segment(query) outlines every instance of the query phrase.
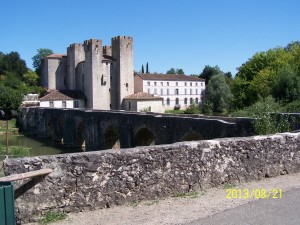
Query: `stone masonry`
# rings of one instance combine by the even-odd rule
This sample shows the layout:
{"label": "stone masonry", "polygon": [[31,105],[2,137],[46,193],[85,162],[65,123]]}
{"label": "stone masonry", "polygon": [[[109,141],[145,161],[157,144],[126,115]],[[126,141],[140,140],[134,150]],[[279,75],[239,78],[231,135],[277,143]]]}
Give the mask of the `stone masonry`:
{"label": "stone masonry", "polygon": [[39,215],[48,210],[54,210],[70,212],[110,207],[136,201],[160,198],[221,185],[228,183],[236,183],[254,180],[258,180],[290,173],[300,172],[300,133],[285,133],[266,136],[258,136],[242,138],[230,138],[176,143],[168,145],[138,147],[129,149],[113,150],[46,156],[10,159],[4,161],[4,171],[6,175],[21,173],[50,167],[54,172],[43,178],[28,179],[15,182],[16,209],[18,220],[23,222],[36,219]]}
{"label": "stone masonry", "polygon": [[44,59],[42,66],[42,85],[49,90],[80,90],[86,95],[86,108],[100,109],[104,110],[117,109],[122,109],[123,98],[134,93],[134,79],[133,56],[133,38],[125,36],[118,36],[111,39],[111,46],[102,46],[102,40],[98,39],[92,39],[84,41],[84,43],[75,43],[70,45],[67,49],[67,55],[57,54],[50,55]]}

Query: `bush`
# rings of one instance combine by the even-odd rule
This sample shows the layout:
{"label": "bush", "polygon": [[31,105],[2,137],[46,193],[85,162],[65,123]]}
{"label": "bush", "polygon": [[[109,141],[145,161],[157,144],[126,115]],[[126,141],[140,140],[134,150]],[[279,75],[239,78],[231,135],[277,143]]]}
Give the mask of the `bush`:
{"label": "bush", "polygon": [[263,108],[255,108],[254,113],[253,112],[252,116],[254,119],[253,123],[254,129],[256,134],[260,135],[277,133],[278,132],[286,132],[291,130],[290,127],[288,120],[288,116],[287,115],[275,114],[271,112],[271,108],[269,104],[265,102]]}
{"label": "bush", "polygon": [[198,105],[194,104],[191,104],[185,111],[184,109],[184,114],[199,114],[200,112]]}
{"label": "bush", "polygon": [[[283,107],[277,102],[275,102],[275,100],[273,97],[269,96],[268,98],[262,99],[258,101],[252,105],[241,110],[236,111],[232,113],[231,112],[231,116],[238,117],[251,117],[254,115],[258,115],[260,111],[261,112],[265,112],[266,110],[270,110],[267,112],[281,112],[283,111]],[[267,107],[268,109],[265,108]]]}
{"label": "bush", "polygon": [[285,111],[289,113],[300,113],[300,101],[298,101],[300,100],[289,103],[285,106]]}
{"label": "bush", "polygon": [[205,114],[211,114],[213,111],[213,104],[208,101],[206,101],[201,107],[201,112]]}

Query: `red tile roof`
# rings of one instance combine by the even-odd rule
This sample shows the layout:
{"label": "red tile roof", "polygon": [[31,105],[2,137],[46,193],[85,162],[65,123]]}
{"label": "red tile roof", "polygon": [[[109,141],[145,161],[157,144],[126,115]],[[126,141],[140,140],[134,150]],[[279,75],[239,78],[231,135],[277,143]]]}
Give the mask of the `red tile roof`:
{"label": "red tile roof", "polygon": [[174,81],[205,81],[205,79],[200,78],[196,76],[181,75],[175,74],[147,74],[137,73],[134,75],[140,76],[142,79],[147,80],[157,80]]}
{"label": "red tile roof", "polygon": [[45,101],[62,100],[68,100],[81,99],[85,99],[85,98],[84,94],[80,91],[76,90],[63,90],[57,91],[59,90],[56,90],[52,91],[48,94],[44,96],[39,99],[41,101]]}
{"label": "red tile roof", "polygon": [[123,99],[132,100],[161,100],[164,98],[157,96],[155,96],[151,94],[143,92],[139,92],[134,94],[124,97],[126,98]]}

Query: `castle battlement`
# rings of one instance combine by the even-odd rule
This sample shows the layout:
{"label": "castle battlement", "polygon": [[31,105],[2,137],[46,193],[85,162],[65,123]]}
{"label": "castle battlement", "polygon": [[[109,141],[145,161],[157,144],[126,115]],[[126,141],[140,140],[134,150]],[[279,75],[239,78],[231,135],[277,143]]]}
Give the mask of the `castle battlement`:
{"label": "castle battlement", "polygon": [[103,53],[104,55],[108,55],[112,56],[112,47],[110,46],[103,46],[102,50],[103,48]]}
{"label": "castle battlement", "polygon": [[[107,45],[103,46],[101,39],[91,39],[83,41],[83,43],[74,43],[67,47],[67,59],[64,63],[49,65],[51,64],[45,66],[44,80],[48,82],[43,86],[51,87],[51,89],[78,90],[83,92],[86,97],[86,103],[85,107],[89,108],[109,110],[110,109],[121,109],[123,100],[125,96],[133,94],[134,90],[133,59],[133,38],[129,36],[118,36],[111,39],[111,46]],[[113,63],[107,63],[108,60],[113,60]],[[107,62],[103,63],[103,59]],[[55,79],[58,77],[63,79]]]}
{"label": "castle battlement", "polygon": [[102,40],[100,39],[88,39],[90,40],[85,40],[84,42],[84,46],[85,45],[97,44],[98,43],[102,45]]}
{"label": "castle battlement", "polygon": [[69,48],[75,48],[78,47],[76,48],[81,47],[84,45],[81,43],[74,43],[70,45]]}
{"label": "castle battlement", "polygon": [[133,37],[129,36],[115,36],[117,37],[113,37],[112,40],[122,40],[126,39],[131,40],[133,41]]}

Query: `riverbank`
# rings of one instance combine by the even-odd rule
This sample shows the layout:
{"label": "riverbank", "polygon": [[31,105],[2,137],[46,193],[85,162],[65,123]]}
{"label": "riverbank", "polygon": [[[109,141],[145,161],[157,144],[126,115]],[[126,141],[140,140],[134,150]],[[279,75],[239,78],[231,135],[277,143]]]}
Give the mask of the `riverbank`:
{"label": "riverbank", "polygon": [[[211,188],[204,192],[196,192],[199,194],[181,196],[155,200],[138,202],[122,206],[118,206],[106,209],[76,213],[69,213],[67,219],[57,222],[51,224],[55,225],[83,225],[81,224],[98,225],[102,224],[109,225],[129,225],[133,224],[154,225],[158,224],[160,225],[183,224],[202,218],[204,218],[212,215],[240,205],[249,203],[251,201],[256,201],[256,199],[243,198],[229,199],[226,198],[226,187],[221,187],[217,188]],[[273,178],[264,179],[260,181],[245,183],[235,186],[231,186],[232,189],[251,190],[261,189],[272,190],[284,190],[281,197],[284,198],[284,193],[290,190],[300,188],[300,173],[295,174],[285,175]],[[36,225],[40,223],[31,223],[27,225]],[[279,193],[276,197],[280,198]],[[268,199],[264,199],[264,201],[268,201]]]}

